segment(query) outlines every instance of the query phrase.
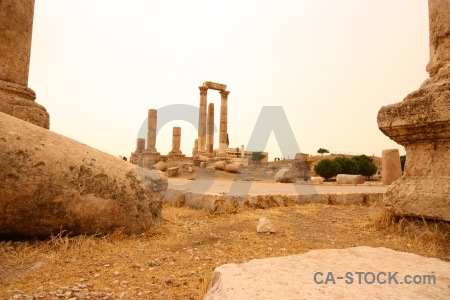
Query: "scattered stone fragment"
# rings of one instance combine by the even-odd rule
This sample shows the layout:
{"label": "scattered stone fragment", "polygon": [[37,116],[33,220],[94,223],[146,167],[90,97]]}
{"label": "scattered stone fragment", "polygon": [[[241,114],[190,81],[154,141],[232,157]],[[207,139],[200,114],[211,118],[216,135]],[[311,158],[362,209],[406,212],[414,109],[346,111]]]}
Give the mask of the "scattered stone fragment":
{"label": "scattered stone fragment", "polygon": [[294,172],[291,172],[289,168],[283,168],[277,172],[274,177],[275,181],[275,182],[284,183],[294,183],[295,181],[295,177],[293,173]]}
{"label": "scattered stone fragment", "polygon": [[172,167],[167,169],[167,173],[168,177],[177,177],[178,175],[179,167]]}
{"label": "scattered stone fragment", "polygon": [[260,218],[257,227],[257,232],[260,233],[275,233],[276,231],[276,229],[269,219],[268,219],[264,217],[262,218]]}

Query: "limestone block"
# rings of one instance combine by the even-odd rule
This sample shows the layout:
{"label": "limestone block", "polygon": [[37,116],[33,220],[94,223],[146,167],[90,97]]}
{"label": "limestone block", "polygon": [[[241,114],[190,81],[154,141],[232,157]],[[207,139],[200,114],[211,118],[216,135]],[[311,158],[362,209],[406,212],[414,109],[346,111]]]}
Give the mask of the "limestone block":
{"label": "limestone block", "polygon": [[324,180],[322,177],[311,177],[311,183],[314,184],[323,184]]}
{"label": "limestone block", "polygon": [[166,162],[165,164],[163,161],[160,161],[153,165],[153,166],[156,170],[161,171],[165,171],[167,168]]}
{"label": "limestone block", "polygon": [[356,175],[342,174],[338,174],[336,177],[336,183],[339,184],[363,184],[364,182],[365,181],[363,176],[361,175]]}
{"label": "limestone block", "polygon": [[276,228],[275,227],[270,220],[264,217],[262,218],[260,218],[258,223],[257,226],[257,232],[260,233],[274,233],[276,232]]}
{"label": "limestone block", "polygon": [[399,151],[398,149],[390,149],[382,151],[382,184],[389,185],[401,177],[402,174]]}
{"label": "limestone block", "polygon": [[277,172],[274,177],[275,181],[275,182],[286,183],[293,183],[295,182],[295,178],[293,172],[288,168],[283,168]]}
{"label": "limestone block", "polygon": [[[203,300],[242,299],[262,300],[269,299],[415,299],[446,299],[449,291],[450,281],[448,274],[450,263],[433,258],[429,258],[409,253],[397,251],[385,248],[374,248],[364,246],[344,249],[327,249],[313,250],[303,254],[252,260],[239,264],[226,264],[218,267],[214,270],[208,290]],[[421,284],[403,284],[406,275],[420,275]],[[429,284],[423,284],[424,274],[429,275],[435,275],[435,283]],[[373,278],[372,274],[381,274],[377,277],[381,283],[375,282],[370,284]],[[361,284],[358,284],[359,278],[358,271],[366,272],[361,277]],[[389,271],[394,279],[389,282]],[[326,282],[327,276],[331,276],[330,281]],[[380,272],[386,272],[385,276]]]}
{"label": "limestone block", "polygon": [[0,235],[13,236],[45,236],[65,230],[74,234],[85,234],[106,233],[119,228],[124,228],[124,232],[131,234],[140,233],[151,227],[159,224],[161,216],[162,197],[167,187],[167,177],[163,173],[142,168],[63,136],[0,112]]}
{"label": "limestone block", "polygon": [[224,161],[218,161],[214,163],[214,168],[217,170],[225,170],[226,165]]}
{"label": "limestone block", "polygon": [[203,86],[208,88],[211,89],[222,91],[225,91],[227,86],[223,84],[207,81],[203,83]]}
{"label": "limestone block", "polygon": [[239,168],[240,170],[240,165],[236,164],[228,164],[227,166],[226,164],[225,170],[226,172],[231,173],[240,173]]}
{"label": "limestone block", "polygon": [[177,177],[178,175],[179,167],[171,167],[167,169],[167,176],[170,177]]}

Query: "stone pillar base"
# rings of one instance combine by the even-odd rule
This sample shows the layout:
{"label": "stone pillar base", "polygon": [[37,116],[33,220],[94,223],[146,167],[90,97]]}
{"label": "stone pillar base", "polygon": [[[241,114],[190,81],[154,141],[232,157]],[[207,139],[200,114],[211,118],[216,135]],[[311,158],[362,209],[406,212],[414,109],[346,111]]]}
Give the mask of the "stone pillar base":
{"label": "stone pillar base", "polygon": [[49,115],[45,107],[34,102],[36,98],[36,95],[34,91],[22,85],[1,80],[0,81],[0,111],[38,126],[49,129]]}
{"label": "stone pillar base", "polygon": [[155,163],[157,163],[160,159],[161,161],[161,157],[159,152],[154,152],[146,151],[142,153],[142,163],[144,168],[151,169]]}
{"label": "stone pillar base", "polygon": [[381,131],[398,143],[405,146],[406,154],[406,160],[404,176],[390,186],[384,197],[383,202],[388,210],[398,215],[413,216],[450,221],[450,88],[450,63],[446,63],[435,76],[426,80],[418,90],[408,95],[402,102],[382,107],[378,114],[378,125]]}
{"label": "stone pillar base", "polygon": [[175,151],[173,150],[169,152],[167,157],[172,160],[174,160],[181,159],[185,157],[185,153],[184,155],[181,150]]}
{"label": "stone pillar base", "polygon": [[407,160],[405,167],[405,176],[392,184],[384,195],[383,202],[388,210],[398,215],[404,215],[429,218],[450,221],[450,159],[450,142],[444,143],[423,143],[406,146]]}

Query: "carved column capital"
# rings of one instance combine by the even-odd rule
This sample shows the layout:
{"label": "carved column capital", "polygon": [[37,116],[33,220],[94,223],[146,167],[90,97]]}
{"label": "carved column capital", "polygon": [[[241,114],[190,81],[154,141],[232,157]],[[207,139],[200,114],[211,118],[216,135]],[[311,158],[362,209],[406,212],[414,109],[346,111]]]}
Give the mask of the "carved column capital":
{"label": "carved column capital", "polygon": [[200,86],[199,85],[200,95],[205,96],[207,95],[208,87]]}
{"label": "carved column capital", "polygon": [[222,98],[227,99],[230,92],[231,91],[220,91],[220,93],[222,97]]}

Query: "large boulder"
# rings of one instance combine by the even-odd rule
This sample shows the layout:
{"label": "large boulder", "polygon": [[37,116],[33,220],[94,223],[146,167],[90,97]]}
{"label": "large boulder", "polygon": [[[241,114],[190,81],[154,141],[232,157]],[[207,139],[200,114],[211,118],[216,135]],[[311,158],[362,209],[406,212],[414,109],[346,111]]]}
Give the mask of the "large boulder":
{"label": "large boulder", "polygon": [[226,166],[226,163],[223,161],[218,161],[214,163],[214,168],[217,170],[225,170]]}
{"label": "large boulder", "polygon": [[295,181],[295,176],[292,171],[288,168],[283,168],[277,172],[274,177],[275,181],[275,182],[286,183],[294,183]]}
{"label": "large boulder", "polygon": [[0,112],[0,236],[45,236],[55,234],[62,230],[75,234],[86,234],[105,233],[122,227],[124,232],[130,234],[140,233],[151,227],[159,224],[161,217],[162,198],[167,187],[167,178],[165,174],[155,170],[147,170],[63,136]]}
{"label": "large boulder", "polygon": [[230,164],[226,165],[225,170],[226,172],[231,173],[240,173],[239,169],[240,167],[240,165],[238,164],[232,163],[234,164]]}
{"label": "large boulder", "polygon": [[336,183],[339,184],[363,184],[365,181],[363,176],[361,175],[356,175],[342,174],[338,174],[336,177]]}
{"label": "large boulder", "polygon": [[214,271],[209,288],[203,300],[240,299],[358,299],[363,295],[363,299],[448,299],[450,280],[449,273],[450,263],[409,253],[401,252],[385,248],[373,248],[364,246],[345,249],[328,249],[314,250],[304,254],[253,260],[239,264],[228,264],[217,267]]}
{"label": "large boulder", "polygon": [[157,163],[153,165],[154,169],[158,170],[159,171],[164,171],[168,168],[167,167],[166,163],[162,162],[164,161],[161,161],[157,162]]}

